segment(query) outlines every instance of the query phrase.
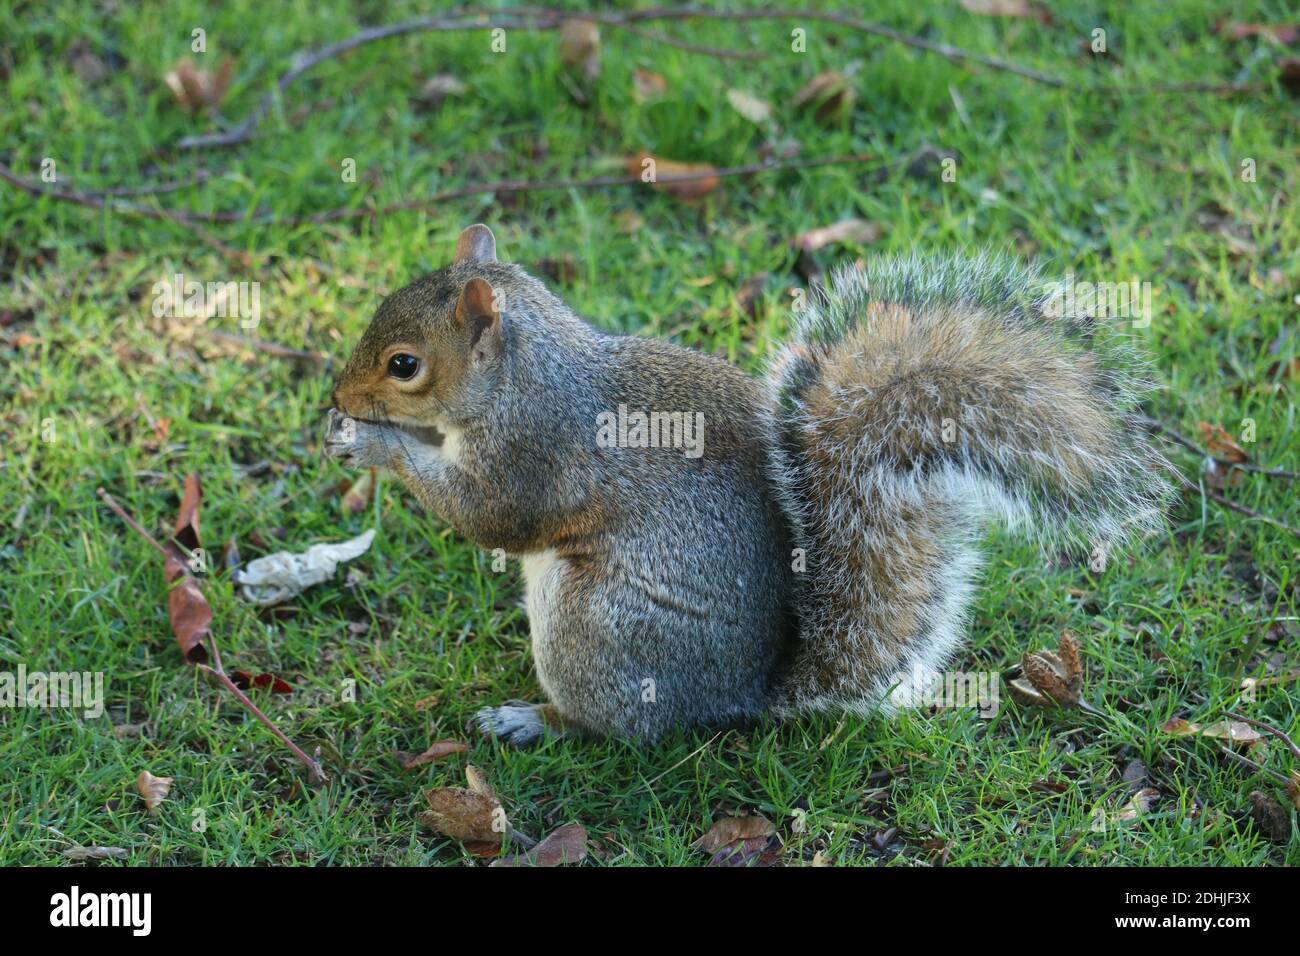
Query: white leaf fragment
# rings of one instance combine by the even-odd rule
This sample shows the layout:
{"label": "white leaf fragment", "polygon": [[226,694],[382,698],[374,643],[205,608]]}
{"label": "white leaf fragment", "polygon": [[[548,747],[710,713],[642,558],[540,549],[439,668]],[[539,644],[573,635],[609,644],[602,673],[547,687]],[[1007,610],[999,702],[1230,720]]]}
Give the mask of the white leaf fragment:
{"label": "white leaf fragment", "polygon": [[241,587],[244,598],[253,603],[265,606],[281,603],[295,597],[307,588],[330,579],[339,564],[359,557],[369,549],[375,534],[372,529],[348,541],[313,545],[302,553],[278,552],[252,561],[238,575],[237,582]]}

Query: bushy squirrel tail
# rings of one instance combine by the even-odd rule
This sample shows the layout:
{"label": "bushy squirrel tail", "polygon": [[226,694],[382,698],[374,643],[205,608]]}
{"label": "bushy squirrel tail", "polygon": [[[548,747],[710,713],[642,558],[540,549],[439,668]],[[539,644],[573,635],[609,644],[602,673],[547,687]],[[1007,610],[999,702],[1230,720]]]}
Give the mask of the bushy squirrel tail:
{"label": "bushy squirrel tail", "polygon": [[990,516],[1051,543],[1083,542],[1096,562],[1132,535],[1157,528],[1168,493],[1162,460],[1131,411],[1145,387],[1138,362],[1114,322],[1066,312],[1067,296],[1053,296],[1035,271],[1000,256],[886,259],[837,273],[828,292],[798,316],[794,337],[770,372],[778,425],[772,475],[795,530],[800,633],[793,655],[773,691],[777,713],[842,707],[858,712],[909,702],[919,690],[915,677],[942,670],[962,638],[980,557],[978,539],[982,522]]}

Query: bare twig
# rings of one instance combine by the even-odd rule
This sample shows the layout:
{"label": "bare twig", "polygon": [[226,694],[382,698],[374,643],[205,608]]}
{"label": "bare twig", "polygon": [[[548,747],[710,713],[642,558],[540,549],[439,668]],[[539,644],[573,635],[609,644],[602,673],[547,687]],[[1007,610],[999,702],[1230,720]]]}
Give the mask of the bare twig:
{"label": "bare twig", "polygon": [[1282,774],[1264,767],[1258,763],[1234,751],[1227,745],[1221,745],[1221,752],[1257,772],[1271,778],[1275,781],[1284,785],[1290,783],[1289,778]]}
{"label": "bare twig", "polygon": [[1199,494],[1222,505],[1228,509],[1271,525],[1300,538],[1300,530],[1233,500],[1212,489],[1191,481],[1178,472],[1174,471],[1185,489],[1195,491]]}
{"label": "bare twig", "polygon": [[230,678],[223,670],[201,663],[196,665],[197,669],[213,676],[237,697],[241,703],[295,755],[309,768],[312,782],[320,784],[328,783],[328,778],[321,767],[319,761],[309,756],[303,751],[274,724]]}
{"label": "bare twig", "polygon": [[[473,183],[420,199],[398,202],[381,207],[332,209],[305,216],[248,215],[230,212],[182,212],[110,200],[87,194],[50,188],[18,175],[0,162],[0,177],[31,194],[105,210],[124,215],[176,222],[192,229],[196,223],[238,223],[262,225],[299,225],[367,218],[399,211],[428,209],[450,200],[486,193],[504,194],[575,189],[589,189],[613,186],[646,186],[639,176],[610,176],[587,179],[571,179],[534,182],[518,180]],[[842,165],[865,164],[874,158],[866,154],[851,154],[821,158],[777,160],[701,172],[658,176],[657,185],[715,178],[727,178],[781,170],[806,169]]]}
{"label": "bare twig", "polygon": [[1175,443],[1205,458],[1212,458],[1217,466],[1227,469],[1236,469],[1246,472],[1269,477],[1275,477],[1300,481],[1300,473],[1281,469],[1271,469],[1244,462],[1231,462],[1215,457],[1192,440],[1162,421],[1146,415],[1138,415],[1138,420],[1151,430],[1162,434]]}
{"label": "bare twig", "polygon": [[1281,740],[1296,758],[1300,758],[1300,745],[1296,744],[1288,734],[1276,727],[1267,723],[1253,719],[1232,711],[1224,710],[1225,715],[1235,720],[1242,722],[1271,734]]}
{"label": "bare twig", "polygon": [[293,64],[246,117],[228,131],[186,137],[177,144],[182,149],[228,146],[246,142],[273,107],[278,96],[283,94],[298,78],[320,64],[369,43],[414,33],[463,31],[490,28],[556,30],[569,18],[581,18],[609,27],[627,29],[654,40],[708,55],[751,59],[763,54],[718,50],[637,29],[637,24],[655,21],[711,20],[716,21],[761,21],[784,20],[831,23],[852,31],[873,35],[958,62],[969,62],[1016,75],[1053,88],[1113,95],[1204,92],[1224,94],[1254,93],[1263,88],[1258,85],[1221,84],[1200,82],[1128,88],[1073,84],[1051,74],[945,43],[906,34],[886,26],[833,11],[795,9],[717,10],[696,7],[658,8],[630,11],[587,11],[576,14],[544,7],[522,7],[503,14],[481,10],[457,17],[422,17],[385,26],[368,28],[346,39],[315,50],[298,53]]}
{"label": "bare twig", "polygon": [[[321,784],[328,783],[328,778],[321,767],[319,761],[309,756],[281,731],[234,683],[224,671],[215,635],[209,631],[206,644],[211,649],[215,667],[200,663],[194,664],[198,669],[214,676],[237,697],[239,701],[309,768],[312,782]],[[169,552],[137,522],[104,488],[100,487],[97,491],[98,496],[130,527],[138,533],[166,558]]]}

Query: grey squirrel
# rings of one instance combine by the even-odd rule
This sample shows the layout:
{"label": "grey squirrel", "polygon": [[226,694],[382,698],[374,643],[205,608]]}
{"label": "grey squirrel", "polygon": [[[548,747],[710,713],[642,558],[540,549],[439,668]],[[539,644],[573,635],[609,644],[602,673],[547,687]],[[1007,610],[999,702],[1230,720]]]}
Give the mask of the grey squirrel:
{"label": "grey squirrel", "polygon": [[547,704],[506,703],[477,712],[482,730],[518,747],[566,730],[654,741],[674,727],[722,727],[826,708],[865,712],[908,702],[915,674],[941,669],[961,643],[978,565],[981,523],[990,516],[1050,541],[1081,540],[1106,549],[1158,525],[1167,493],[1160,459],[1131,413],[1141,388],[1134,357],[1105,323],[1052,308],[1035,271],[996,256],[883,259],[836,273],[830,290],[797,315],[792,337],[759,382],[719,358],[653,339],[608,334],[589,326],[523,268],[497,260],[495,238],[481,223],[460,234],[452,264],[385,299],[334,385],[326,452],[356,466],[386,466],[431,511],[479,546],[521,556],[535,667]]}

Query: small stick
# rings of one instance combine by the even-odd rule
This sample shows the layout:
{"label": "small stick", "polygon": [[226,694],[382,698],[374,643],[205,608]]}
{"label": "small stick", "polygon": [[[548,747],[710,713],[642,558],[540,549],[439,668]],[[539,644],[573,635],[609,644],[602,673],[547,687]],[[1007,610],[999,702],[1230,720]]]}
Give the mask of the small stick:
{"label": "small stick", "polygon": [[1290,783],[1289,778],[1275,771],[1263,767],[1256,762],[1234,751],[1228,745],[1221,745],[1221,751],[1225,754],[1257,772],[1269,777],[1275,781],[1284,785]]}
{"label": "small stick", "polygon": [[[608,176],[589,179],[569,179],[537,182],[513,180],[467,184],[419,200],[398,202],[377,208],[335,208],[304,216],[247,215],[233,212],[185,212],[122,202],[113,202],[97,196],[51,188],[20,176],[0,162],[0,177],[32,195],[41,196],[125,215],[178,223],[192,228],[195,223],[239,223],[249,225],[299,225],[367,218],[394,212],[434,208],[449,200],[489,193],[515,193],[577,189],[592,189],[610,186],[649,186],[638,176]],[[770,161],[698,172],[659,176],[658,184],[736,177],[772,171],[816,168],[843,165],[865,164],[875,158],[867,154],[848,154],[821,158]],[[243,255],[233,250],[227,250],[236,256]]]}
{"label": "small stick", "polygon": [[1276,477],[1300,481],[1300,473],[1281,469],[1270,469],[1244,462],[1229,462],[1211,455],[1207,450],[1201,448],[1194,442],[1165,423],[1147,415],[1137,415],[1138,419],[1149,428],[1163,434],[1171,440],[1203,457],[1211,458],[1220,466],[1227,469],[1234,469],[1270,477]]}
{"label": "small stick", "polygon": [[1295,757],[1300,758],[1300,748],[1284,731],[1270,724],[1250,718],[1232,711],[1225,710],[1224,713],[1231,718],[1265,731],[1281,739]]}
{"label": "small stick", "polygon": [[[216,667],[200,663],[195,665],[197,669],[213,675],[225,686],[292,752],[309,768],[312,782],[321,784],[328,783],[328,778],[317,760],[310,757],[281,731],[234,683],[224,671],[215,635],[210,630],[207,636],[207,646],[211,649]],[[104,488],[100,487],[96,492],[120,518],[138,533],[165,557],[169,556],[166,549],[129,515]]]}
{"label": "small stick", "polygon": [[281,731],[238,687],[223,670],[202,663],[195,665],[198,669],[214,676],[239,699],[242,704],[309,768],[312,782],[321,784],[328,783],[328,778],[320,766],[319,761],[309,756]]}

